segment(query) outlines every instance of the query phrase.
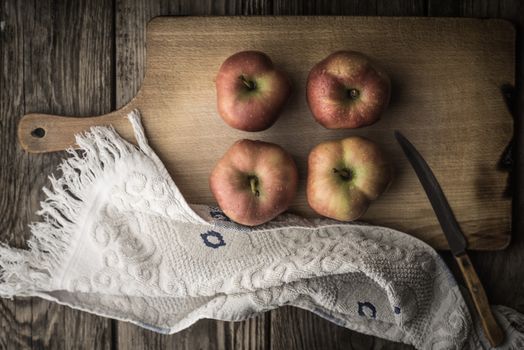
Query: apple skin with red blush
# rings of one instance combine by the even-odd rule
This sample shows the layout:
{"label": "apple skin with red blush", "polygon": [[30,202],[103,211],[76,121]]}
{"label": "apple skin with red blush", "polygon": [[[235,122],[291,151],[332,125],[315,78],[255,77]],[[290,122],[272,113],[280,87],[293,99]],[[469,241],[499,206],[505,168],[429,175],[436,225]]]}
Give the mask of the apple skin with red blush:
{"label": "apple skin with red blush", "polygon": [[298,179],[297,167],[291,155],[281,147],[272,143],[243,139],[234,143],[215,166],[209,178],[209,186],[220,208],[229,218],[238,223],[249,226],[259,225],[271,220],[288,209],[296,194]]}
{"label": "apple skin with red blush", "polygon": [[306,91],[308,105],[316,121],[328,129],[357,128],[363,127],[377,122],[389,103],[390,98],[391,82],[385,71],[364,54],[353,51],[337,51],[316,64],[311,70],[308,77]]}
{"label": "apple skin with red blush", "polygon": [[245,131],[262,131],[273,125],[278,118],[291,91],[290,81],[282,71],[276,68],[269,56],[259,51],[244,51],[233,54],[222,63],[216,78],[217,108],[220,116],[231,127]]}

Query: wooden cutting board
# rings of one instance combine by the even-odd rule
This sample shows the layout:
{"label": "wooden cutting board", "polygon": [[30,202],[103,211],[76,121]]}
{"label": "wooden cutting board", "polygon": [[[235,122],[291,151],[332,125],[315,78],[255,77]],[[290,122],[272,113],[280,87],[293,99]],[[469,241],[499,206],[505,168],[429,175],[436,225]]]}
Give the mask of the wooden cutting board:
{"label": "wooden cutting board", "polygon": [[[28,113],[19,124],[19,138],[23,148],[30,152],[45,152],[62,150],[74,143],[73,135],[95,125],[112,124],[126,139],[133,140],[130,125],[121,117],[134,108],[139,108],[150,143],[165,163],[182,192],[191,203],[215,203],[208,187],[208,176],[215,163],[234,141],[243,137],[279,143],[293,155],[298,165],[301,178],[299,193],[290,210],[308,216],[316,215],[308,208],[305,196],[306,161],[309,150],[321,141],[356,135],[365,136],[379,143],[389,154],[395,166],[396,177],[388,192],[373,204],[363,218],[370,223],[392,227],[409,233],[438,248],[447,248],[447,244],[428,201],[412,169],[394,140],[393,130],[400,130],[416,145],[434,171],[444,190],[472,249],[485,250],[503,249],[510,241],[511,200],[503,196],[508,174],[497,170],[497,163],[513,133],[513,120],[505,106],[499,87],[506,83],[514,84],[515,68],[515,30],[509,22],[499,20],[424,18],[309,17],[158,17],[149,23],[147,29],[147,67],[144,82],[137,96],[120,110],[99,117],[77,118]],[[341,48],[364,52],[382,64],[392,78],[392,99],[390,107],[379,122],[363,129],[334,131],[325,129],[314,121],[305,101],[305,84],[309,69],[330,53]],[[249,133],[229,128],[217,114],[214,78],[221,63],[231,54],[246,49],[265,51],[278,66],[289,74],[293,85],[293,94],[276,124],[265,132]]]}

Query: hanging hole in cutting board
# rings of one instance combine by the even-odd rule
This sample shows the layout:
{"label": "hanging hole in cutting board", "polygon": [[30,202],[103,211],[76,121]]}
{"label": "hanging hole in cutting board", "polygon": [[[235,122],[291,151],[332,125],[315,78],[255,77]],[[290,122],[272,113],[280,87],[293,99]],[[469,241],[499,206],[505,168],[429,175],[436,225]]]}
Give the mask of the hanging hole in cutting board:
{"label": "hanging hole in cutting board", "polygon": [[35,129],[31,131],[31,135],[36,138],[43,138],[46,134],[46,130],[40,127],[39,128],[35,128]]}

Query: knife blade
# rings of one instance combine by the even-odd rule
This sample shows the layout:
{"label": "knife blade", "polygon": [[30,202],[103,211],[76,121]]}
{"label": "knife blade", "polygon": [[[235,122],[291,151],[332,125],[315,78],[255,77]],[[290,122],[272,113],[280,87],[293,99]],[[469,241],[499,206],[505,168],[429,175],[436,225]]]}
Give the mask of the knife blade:
{"label": "knife blade", "polygon": [[400,145],[415,171],[426,193],[435,213],[445,235],[450,249],[453,255],[459,255],[465,252],[467,244],[466,240],[442,190],[437,180],[428,165],[420,154],[412,144],[399,132],[395,130],[395,136]]}
{"label": "knife blade", "polygon": [[480,319],[484,334],[493,348],[499,345],[504,341],[504,334],[492,313],[485,291],[466,251],[467,245],[467,241],[439,184],[431,169],[422,156],[417,150],[399,131],[395,131],[395,136],[402,149],[415,171],[419,180],[423,187],[439,222],[443,232],[448,242],[449,247],[459,266]]}

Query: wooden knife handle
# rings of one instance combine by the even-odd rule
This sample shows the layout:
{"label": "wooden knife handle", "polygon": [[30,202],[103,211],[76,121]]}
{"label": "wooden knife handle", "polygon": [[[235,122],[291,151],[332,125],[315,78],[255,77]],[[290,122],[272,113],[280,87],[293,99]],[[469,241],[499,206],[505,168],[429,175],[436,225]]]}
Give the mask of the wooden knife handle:
{"label": "wooden knife handle", "polygon": [[465,253],[455,257],[456,260],[462,273],[479,316],[484,333],[489,342],[492,347],[496,347],[504,341],[505,334],[494,317],[492,312],[484,289],[474,268],[468,255]]}
{"label": "wooden knife handle", "polygon": [[126,108],[104,115],[93,117],[69,117],[41,114],[28,114],[22,117],[18,126],[18,139],[23,149],[32,153],[43,153],[64,150],[75,145],[75,135],[89,130],[91,126],[104,125],[112,125],[120,135],[130,141],[134,140],[132,128],[129,122],[123,118],[131,109]]}

